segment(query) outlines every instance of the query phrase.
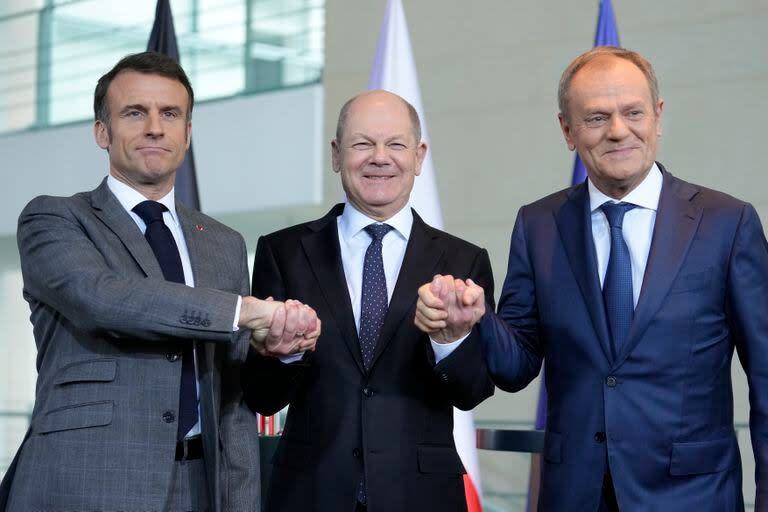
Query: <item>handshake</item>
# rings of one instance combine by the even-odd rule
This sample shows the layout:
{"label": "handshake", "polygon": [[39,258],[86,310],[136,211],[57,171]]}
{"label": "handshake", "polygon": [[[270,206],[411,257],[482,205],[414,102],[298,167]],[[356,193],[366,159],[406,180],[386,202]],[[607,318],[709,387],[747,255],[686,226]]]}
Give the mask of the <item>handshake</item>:
{"label": "handshake", "polygon": [[289,299],[284,302],[274,300],[270,297],[265,300],[250,297],[243,297],[242,301],[238,326],[252,330],[251,343],[257,352],[262,355],[278,357],[291,355],[309,351],[314,351],[317,340],[321,332],[321,322],[316,313],[312,308],[298,301]]}
{"label": "handshake", "polygon": [[[321,331],[321,322],[313,308],[296,300],[276,301],[270,297],[264,300],[249,296],[242,298],[238,327],[252,329],[251,344],[261,355],[280,357],[314,350]],[[485,313],[484,289],[470,279],[462,280],[449,275],[436,275],[430,283],[425,284],[419,288],[415,319],[415,325],[438,343],[450,343],[465,337]]]}
{"label": "handshake", "polygon": [[457,279],[450,275],[436,275],[431,282],[423,285],[419,288],[415,319],[415,324],[419,329],[428,334],[433,341],[444,344],[456,341],[468,335],[473,327],[482,317],[485,313],[485,304],[484,289],[469,279],[465,280]]}

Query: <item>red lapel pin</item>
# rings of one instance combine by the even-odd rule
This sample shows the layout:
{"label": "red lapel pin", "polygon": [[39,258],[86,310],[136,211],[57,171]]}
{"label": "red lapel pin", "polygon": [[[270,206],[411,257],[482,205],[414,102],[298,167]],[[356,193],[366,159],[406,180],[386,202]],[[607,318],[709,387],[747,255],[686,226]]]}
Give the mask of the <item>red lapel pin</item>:
{"label": "red lapel pin", "polygon": [[205,228],[203,224],[198,224],[195,226],[198,231],[204,231]]}

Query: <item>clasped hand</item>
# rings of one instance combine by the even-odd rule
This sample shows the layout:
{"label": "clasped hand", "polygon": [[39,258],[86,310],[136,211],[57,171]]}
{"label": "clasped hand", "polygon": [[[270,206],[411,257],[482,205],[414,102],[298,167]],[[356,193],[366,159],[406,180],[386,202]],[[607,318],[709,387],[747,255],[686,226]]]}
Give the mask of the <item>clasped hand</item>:
{"label": "clasped hand", "polygon": [[423,285],[419,288],[415,319],[415,324],[419,329],[428,334],[436,343],[447,343],[455,341],[467,335],[485,313],[485,306],[484,289],[469,279],[463,281],[450,275],[436,275],[431,282]]}
{"label": "clasped hand", "polygon": [[270,297],[265,300],[258,299],[254,297],[243,297],[241,309],[239,326],[252,330],[251,343],[255,350],[262,355],[280,357],[300,353],[306,351],[314,351],[316,343],[321,331],[321,322],[316,313],[312,308],[298,301],[289,299],[284,302],[274,300]]}

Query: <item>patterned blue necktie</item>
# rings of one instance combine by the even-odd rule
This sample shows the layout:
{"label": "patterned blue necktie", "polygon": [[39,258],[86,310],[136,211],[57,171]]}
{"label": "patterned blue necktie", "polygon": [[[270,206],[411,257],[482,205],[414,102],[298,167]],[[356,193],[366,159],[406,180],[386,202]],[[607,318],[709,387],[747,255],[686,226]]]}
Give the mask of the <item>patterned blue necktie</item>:
{"label": "patterned blue necktie", "polygon": [[[365,253],[361,297],[361,306],[359,336],[361,353],[365,369],[369,370],[388,307],[388,296],[382,256],[382,239],[393,227],[386,224],[370,224],[364,228],[372,239]],[[357,500],[362,504],[367,504],[367,495],[364,476],[359,483]]]}
{"label": "patterned blue necktie", "polygon": [[359,336],[362,358],[366,370],[370,368],[376,346],[388,307],[388,297],[382,255],[382,239],[393,228],[386,224],[371,224],[363,229],[371,236],[372,240],[365,254],[363,271]]}
{"label": "patterned blue necktie", "polygon": [[[178,283],[185,283],[183,268],[177,245],[170,230],[163,220],[163,212],[168,209],[159,202],[147,200],[136,205],[133,210],[146,224],[145,237],[154,253],[166,280]],[[177,434],[177,439],[182,440],[198,420],[198,412],[196,382],[194,366],[193,348],[191,343],[182,343],[182,370],[180,390],[179,420]]]}
{"label": "patterned blue necktie", "polygon": [[611,244],[609,260],[603,286],[603,296],[609,325],[613,342],[614,357],[619,354],[626,339],[632,320],[634,312],[631,260],[628,248],[624,238],[622,226],[625,213],[630,210],[636,208],[634,204],[605,202],[600,208],[606,216],[610,227],[611,237]]}

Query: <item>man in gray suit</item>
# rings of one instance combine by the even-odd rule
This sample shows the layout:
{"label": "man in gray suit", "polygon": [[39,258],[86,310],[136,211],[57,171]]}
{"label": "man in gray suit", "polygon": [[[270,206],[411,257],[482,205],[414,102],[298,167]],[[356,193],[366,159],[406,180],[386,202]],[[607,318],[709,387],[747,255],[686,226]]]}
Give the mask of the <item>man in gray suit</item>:
{"label": "man in gray suit", "polygon": [[174,200],[175,175],[189,145],[193,92],[185,73],[173,60],[153,52],[127,56],[99,81],[95,94],[95,139],[109,154],[110,173],[97,189],[67,198],[42,196],[32,200],[20,215],[18,232],[25,298],[29,303],[38,353],[36,399],[28,433],[0,488],[0,509],[12,511],[257,511],[260,502],[257,432],[254,417],[242,401],[240,370],[248,349],[249,336],[285,354],[313,348],[320,329],[313,309],[296,302],[262,301],[249,296],[245,241],[240,234]]}

